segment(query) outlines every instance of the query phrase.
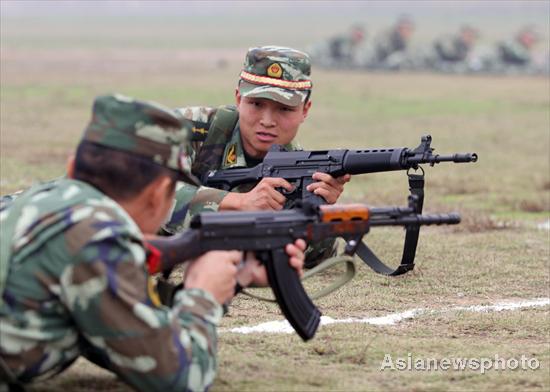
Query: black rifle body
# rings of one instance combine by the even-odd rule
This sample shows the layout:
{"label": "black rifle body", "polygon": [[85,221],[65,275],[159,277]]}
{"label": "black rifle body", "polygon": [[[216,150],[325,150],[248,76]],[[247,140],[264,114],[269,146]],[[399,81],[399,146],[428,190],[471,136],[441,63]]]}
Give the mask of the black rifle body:
{"label": "black rifle body", "polygon": [[232,250],[253,251],[258,259],[266,266],[269,283],[284,315],[299,335],[306,341],[313,337],[319,325],[321,313],[307,295],[295,270],[289,264],[284,247],[300,238],[309,243],[328,238],[343,237],[348,243],[348,254],[354,254],[354,248],[368,231],[371,226],[416,226],[438,224],[458,224],[461,217],[457,214],[420,215],[415,213],[413,208],[405,207],[369,208],[361,204],[316,206],[307,203],[298,208],[280,211],[236,212],[202,213],[194,217],[189,230],[172,237],[160,237],[148,243],[161,252],[160,264],[151,270],[151,272],[169,271],[175,266],[183,261],[195,258],[204,253],[213,250]]}
{"label": "black rifle body", "polygon": [[344,149],[308,151],[286,151],[275,145],[265,156],[263,162],[252,168],[240,168],[212,171],[208,172],[203,179],[203,185],[220,189],[230,190],[239,185],[249,183],[255,183],[266,177],[276,177],[283,178],[294,186],[294,190],[290,192],[281,190],[289,202],[288,206],[293,206],[296,199],[319,205],[325,203],[324,199],[306,190],[309,184],[313,182],[312,175],[316,172],[324,172],[334,177],[338,177],[346,174],[361,174],[401,170],[418,169],[420,164],[427,164],[434,165],[441,162],[453,162],[457,163],[477,161],[477,154],[473,153],[456,154],[445,156],[432,153],[434,149],[430,147],[431,141],[431,135],[422,136],[420,145],[413,150],[405,147],[356,150]]}

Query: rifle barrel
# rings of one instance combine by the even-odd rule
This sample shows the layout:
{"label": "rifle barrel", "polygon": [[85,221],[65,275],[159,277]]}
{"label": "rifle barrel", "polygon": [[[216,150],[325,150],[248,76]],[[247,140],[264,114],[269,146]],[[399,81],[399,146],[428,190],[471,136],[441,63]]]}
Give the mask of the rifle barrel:
{"label": "rifle barrel", "polygon": [[433,165],[442,162],[450,162],[459,163],[476,162],[478,159],[478,155],[475,153],[459,153],[451,155],[440,155],[436,154],[432,155],[424,155],[412,156],[406,157],[406,162],[408,165],[427,164]]}
{"label": "rifle barrel", "polygon": [[459,163],[466,162],[476,162],[478,158],[477,154],[475,153],[459,153],[448,156],[444,156],[438,155],[433,156],[437,159],[438,162],[442,162],[446,161]]}
{"label": "rifle barrel", "polygon": [[425,225],[459,224],[461,219],[459,213],[451,213],[447,214],[430,214],[424,215],[416,214],[412,214],[399,217],[393,217],[388,215],[376,216],[377,215],[371,216],[370,225],[373,226],[382,226]]}

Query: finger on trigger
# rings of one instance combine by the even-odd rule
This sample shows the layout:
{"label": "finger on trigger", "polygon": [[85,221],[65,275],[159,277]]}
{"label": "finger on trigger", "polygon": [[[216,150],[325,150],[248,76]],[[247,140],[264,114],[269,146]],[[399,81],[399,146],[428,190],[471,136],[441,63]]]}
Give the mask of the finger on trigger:
{"label": "finger on trigger", "polygon": [[288,191],[292,191],[294,188],[294,186],[288,182],[288,181],[283,178],[277,177],[273,177],[275,178],[269,178],[269,184],[273,186],[274,187],[282,187],[286,189]]}

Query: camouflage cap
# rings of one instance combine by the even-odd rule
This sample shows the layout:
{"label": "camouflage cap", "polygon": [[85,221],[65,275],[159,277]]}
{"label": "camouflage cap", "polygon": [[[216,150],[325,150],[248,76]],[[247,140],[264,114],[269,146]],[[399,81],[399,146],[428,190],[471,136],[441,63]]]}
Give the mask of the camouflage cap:
{"label": "camouflage cap", "polygon": [[290,106],[297,106],[304,102],[312,88],[312,83],[310,78],[311,70],[311,64],[309,56],[305,53],[291,48],[272,46],[249,48],[246,56],[243,69],[240,75],[239,92],[244,97],[269,99]]}
{"label": "camouflage cap", "polygon": [[181,180],[198,186],[199,182],[191,173],[190,159],[187,153],[188,147],[188,139],[192,127],[190,122],[180,117],[173,111],[156,103],[136,100],[119,94],[96,97],[93,107],[91,120],[84,132],[82,139],[88,141],[115,149],[125,151],[151,160],[157,164],[173,170],[180,174]]}

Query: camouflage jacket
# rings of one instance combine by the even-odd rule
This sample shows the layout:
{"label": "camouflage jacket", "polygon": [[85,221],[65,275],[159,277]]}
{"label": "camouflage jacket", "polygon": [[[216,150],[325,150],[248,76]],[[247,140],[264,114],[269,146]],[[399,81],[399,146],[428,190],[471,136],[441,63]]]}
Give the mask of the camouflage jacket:
{"label": "camouflage jacket", "polygon": [[[203,186],[197,187],[184,183],[179,183],[176,193],[176,201],[172,216],[162,229],[166,232],[172,234],[179,232],[188,227],[191,219],[194,215],[205,211],[217,211],[220,203],[228,192]],[[217,109],[208,107],[186,107],[178,110],[180,114],[193,122],[192,149],[190,155],[195,167],[195,161],[211,129],[211,124]],[[211,169],[224,169],[238,167],[251,167],[246,161],[240,134],[239,122],[237,122],[227,143],[223,147],[223,152],[213,149],[213,154],[222,154],[219,166]],[[329,239],[309,246],[306,252],[306,266],[313,266],[335,253],[334,240]],[[238,192],[246,192],[252,189],[255,184],[247,184],[231,190]],[[288,150],[300,150],[301,146],[294,141],[284,147]]]}
{"label": "camouflage jacket", "polygon": [[471,48],[465,41],[458,36],[446,35],[437,40],[434,45],[436,52],[441,60],[453,62],[458,62],[466,60]]}
{"label": "camouflage jacket", "polygon": [[[222,308],[209,293],[199,289],[181,290],[176,295],[173,307],[169,308],[160,304],[156,290],[146,268],[147,253],[144,247],[142,234],[136,224],[118,204],[86,183],[68,179],[61,179],[39,189],[31,188],[28,198],[24,194],[0,211],[0,223],[15,222],[9,254],[9,270],[0,311],[0,356],[21,382],[57,374],[81,355],[114,372],[124,381],[139,390],[205,390],[215,378],[217,341],[216,328],[222,315]],[[22,200],[19,216],[11,220],[9,215]]]}
{"label": "camouflage jacket", "polygon": [[400,35],[397,30],[392,29],[381,34],[378,38],[376,42],[376,53],[378,61],[384,61],[390,56],[394,53],[404,51],[407,47],[407,42]]}
{"label": "camouflage jacket", "polygon": [[516,40],[510,40],[505,42],[501,42],[498,46],[498,49],[501,61],[507,64],[520,65],[524,65],[528,64],[531,60],[531,55],[529,50],[519,42]]}

